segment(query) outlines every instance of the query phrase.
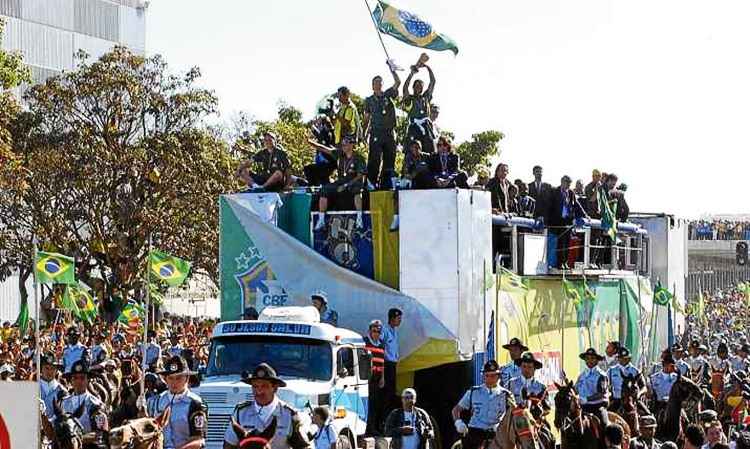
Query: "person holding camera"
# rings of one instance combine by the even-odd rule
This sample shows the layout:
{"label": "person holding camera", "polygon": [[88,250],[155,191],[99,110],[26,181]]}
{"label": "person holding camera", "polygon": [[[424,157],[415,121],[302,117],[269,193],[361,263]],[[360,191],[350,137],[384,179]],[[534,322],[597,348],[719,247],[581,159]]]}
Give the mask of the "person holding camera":
{"label": "person holding camera", "polygon": [[391,449],[425,449],[427,441],[434,438],[434,430],[429,416],[426,411],[415,406],[417,396],[416,391],[412,388],[407,388],[403,390],[401,397],[402,407],[392,410],[388,416],[385,423],[385,436],[391,437]]}

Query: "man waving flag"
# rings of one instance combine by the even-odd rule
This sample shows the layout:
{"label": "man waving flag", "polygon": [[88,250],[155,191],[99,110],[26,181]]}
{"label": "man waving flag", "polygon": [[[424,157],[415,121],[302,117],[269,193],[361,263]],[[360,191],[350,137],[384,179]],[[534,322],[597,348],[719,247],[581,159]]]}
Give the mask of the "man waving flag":
{"label": "man waving flag", "polygon": [[149,268],[150,275],[166,283],[171,287],[178,286],[184,282],[190,270],[190,263],[182,259],[170,255],[158,250],[152,250],[149,255]]}
{"label": "man waving flag", "polygon": [[396,8],[383,1],[378,1],[378,4],[372,14],[377,27],[380,32],[391,36],[413,46],[439,51],[449,50],[456,54],[458,53],[458,48],[453,40],[443,34],[435,32],[430,24],[415,14],[402,10]]}

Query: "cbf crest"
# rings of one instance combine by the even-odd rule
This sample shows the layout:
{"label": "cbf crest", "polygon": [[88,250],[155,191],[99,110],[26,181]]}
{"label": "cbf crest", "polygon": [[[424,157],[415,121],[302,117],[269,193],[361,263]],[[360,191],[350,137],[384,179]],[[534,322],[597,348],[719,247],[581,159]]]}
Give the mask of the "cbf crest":
{"label": "cbf crest", "polygon": [[269,264],[261,258],[257,248],[252,246],[235,258],[238,274],[235,274],[235,279],[239,285],[243,308],[254,307],[258,312],[267,306],[283,306],[288,305],[289,297],[281,284],[276,278]]}

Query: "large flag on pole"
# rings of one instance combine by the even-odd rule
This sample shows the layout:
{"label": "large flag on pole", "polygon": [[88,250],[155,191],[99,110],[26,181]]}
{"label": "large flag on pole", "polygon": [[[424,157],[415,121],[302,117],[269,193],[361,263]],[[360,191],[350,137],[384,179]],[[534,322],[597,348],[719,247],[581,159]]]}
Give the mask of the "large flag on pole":
{"label": "large flag on pole", "polygon": [[601,215],[601,220],[602,230],[614,241],[616,237],[617,229],[616,210],[617,208],[616,201],[608,201],[608,194],[604,187],[600,187],[597,195],[598,201],[599,211]]}
{"label": "large flag on pole", "polygon": [[443,34],[435,32],[429,23],[415,14],[394,7],[383,1],[378,1],[378,4],[372,14],[376,24],[380,32],[391,36],[406,43],[417,47],[440,51],[449,50],[456,54],[458,53],[458,47],[452,39]]}
{"label": "large flag on pole", "polygon": [[171,287],[178,286],[184,282],[190,270],[191,266],[189,262],[158,250],[152,250],[149,254],[149,269],[150,275],[166,283]]}
{"label": "large flag on pole", "polygon": [[21,338],[24,337],[28,330],[29,317],[28,300],[22,300],[20,311],[15,324],[18,326]]}
{"label": "large flag on pole", "polygon": [[34,272],[37,283],[54,284],[75,284],[75,261],[71,257],[55,253],[43,252],[40,251],[36,253],[34,263]]}

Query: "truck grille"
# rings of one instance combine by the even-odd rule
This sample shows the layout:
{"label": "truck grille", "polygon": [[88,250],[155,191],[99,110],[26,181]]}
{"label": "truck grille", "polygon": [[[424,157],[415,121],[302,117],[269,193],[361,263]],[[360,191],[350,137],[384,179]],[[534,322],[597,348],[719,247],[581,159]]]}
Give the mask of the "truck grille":
{"label": "truck grille", "polygon": [[231,415],[213,415],[209,414],[207,436],[208,447],[217,447],[221,448],[223,444],[224,436],[226,430],[229,424]]}
{"label": "truck grille", "polygon": [[227,399],[227,392],[213,392],[207,391],[205,392],[201,392],[200,395],[204,402],[209,403],[217,403],[222,404],[226,403]]}

